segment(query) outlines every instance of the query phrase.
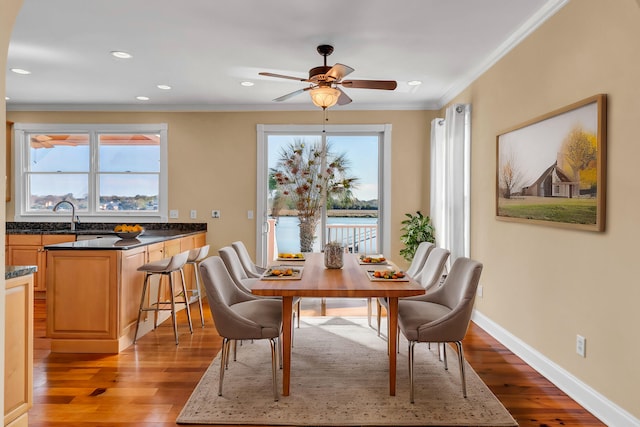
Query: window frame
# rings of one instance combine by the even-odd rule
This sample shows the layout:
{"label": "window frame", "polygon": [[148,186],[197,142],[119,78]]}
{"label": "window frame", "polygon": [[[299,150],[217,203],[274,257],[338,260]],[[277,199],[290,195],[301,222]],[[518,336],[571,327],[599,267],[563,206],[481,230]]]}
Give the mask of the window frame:
{"label": "window frame", "polygon": [[160,135],[160,158],[158,212],[144,212],[144,211],[108,213],[97,211],[93,203],[89,204],[90,212],[79,213],[81,222],[168,222],[168,127],[166,123],[150,124],[58,124],[36,123],[14,123],[14,158],[13,179],[15,184],[14,221],[19,222],[37,221],[42,222],[66,222],[70,220],[67,215],[63,215],[50,212],[29,212],[27,208],[28,195],[27,174],[28,167],[27,162],[29,157],[28,153],[29,145],[25,135],[32,133],[85,133],[89,135],[90,143],[89,197],[91,201],[98,197],[98,183],[91,176],[99,176],[99,160],[96,152],[98,145],[98,135],[105,133],[136,133],[140,134],[151,133]]}

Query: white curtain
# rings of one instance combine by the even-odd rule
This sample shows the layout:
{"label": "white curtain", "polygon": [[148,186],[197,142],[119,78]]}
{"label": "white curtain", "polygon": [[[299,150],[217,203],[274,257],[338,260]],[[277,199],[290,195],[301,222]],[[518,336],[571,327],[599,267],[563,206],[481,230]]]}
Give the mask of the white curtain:
{"label": "white curtain", "polygon": [[470,126],[471,108],[470,104],[455,104],[448,107],[444,118],[434,119],[431,124],[431,201],[430,212],[436,235],[436,245],[451,250],[450,265],[460,256],[470,257]]}

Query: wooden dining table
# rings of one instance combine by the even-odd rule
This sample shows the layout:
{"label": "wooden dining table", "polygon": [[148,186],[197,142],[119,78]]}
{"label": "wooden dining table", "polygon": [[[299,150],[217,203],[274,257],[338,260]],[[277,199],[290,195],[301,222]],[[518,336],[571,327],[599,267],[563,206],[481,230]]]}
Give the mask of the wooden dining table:
{"label": "wooden dining table", "polygon": [[[283,395],[287,397],[290,393],[292,332],[293,297],[336,298],[370,298],[387,297],[389,302],[387,315],[390,331],[397,331],[398,298],[424,294],[425,290],[417,282],[410,278],[406,281],[371,281],[366,271],[386,268],[390,266],[361,265],[357,254],[345,254],[343,269],[328,269],[324,267],[324,253],[305,253],[305,261],[279,261],[274,265],[302,266],[302,274],[297,280],[281,279],[259,279],[252,288],[252,292],[257,295],[282,297],[283,333],[282,367],[283,371]],[[392,397],[396,395],[396,367],[397,333],[390,333],[388,339],[389,367],[389,392]]]}

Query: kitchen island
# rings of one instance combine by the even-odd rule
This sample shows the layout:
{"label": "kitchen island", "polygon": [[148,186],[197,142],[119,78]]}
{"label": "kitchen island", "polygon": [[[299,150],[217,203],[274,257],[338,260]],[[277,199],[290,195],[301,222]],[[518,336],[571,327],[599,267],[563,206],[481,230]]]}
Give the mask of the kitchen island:
{"label": "kitchen island", "polygon": [[[137,271],[138,267],[146,263],[174,255],[206,244],[206,231],[189,232],[165,230],[145,233],[137,238],[125,240],[110,236],[86,240],[55,244],[46,246],[47,320],[47,335],[51,340],[51,351],[66,353],[118,353],[133,343],[144,277],[144,273]],[[153,317],[144,316],[141,322],[138,335],[142,336],[153,329]],[[188,289],[194,289],[193,271],[188,265],[184,271]],[[160,282],[156,281],[152,286],[159,286]],[[149,292],[155,296],[158,292]]]}

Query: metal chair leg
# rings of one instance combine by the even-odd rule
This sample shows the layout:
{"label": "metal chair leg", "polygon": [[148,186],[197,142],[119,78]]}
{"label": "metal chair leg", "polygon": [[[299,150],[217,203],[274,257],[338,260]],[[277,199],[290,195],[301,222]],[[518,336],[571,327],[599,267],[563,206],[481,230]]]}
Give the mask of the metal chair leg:
{"label": "metal chair leg", "polygon": [[222,396],[222,390],[224,377],[224,373],[228,358],[229,348],[229,344],[230,340],[226,338],[223,339],[220,364],[219,385],[218,396]]}
{"label": "metal chair leg", "polygon": [[414,353],[415,341],[410,341],[408,351],[409,368],[410,384],[410,403],[414,404]]}
{"label": "metal chair leg", "polygon": [[277,379],[276,372],[277,356],[276,345],[277,347],[276,339],[270,338],[269,340],[271,349],[272,363],[272,379],[273,385],[274,401],[278,401],[279,397],[277,389]]}
{"label": "metal chair leg", "polygon": [[461,381],[463,397],[466,398],[467,396],[465,375],[464,358],[462,343],[460,341],[456,341],[456,343],[458,351],[460,370]]}

